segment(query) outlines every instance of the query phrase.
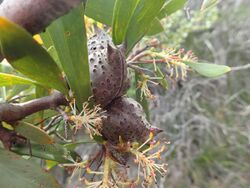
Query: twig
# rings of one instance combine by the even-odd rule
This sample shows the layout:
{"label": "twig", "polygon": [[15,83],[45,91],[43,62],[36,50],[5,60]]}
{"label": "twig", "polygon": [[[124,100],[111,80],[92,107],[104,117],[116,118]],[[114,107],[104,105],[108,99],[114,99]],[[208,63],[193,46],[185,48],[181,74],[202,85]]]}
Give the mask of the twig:
{"label": "twig", "polygon": [[128,64],[128,68],[129,67],[133,69],[137,72],[142,74],[146,74],[144,72],[146,71],[152,73],[154,72],[150,70],[142,67],[137,66],[132,64]]}
{"label": "twig", "polygon": [[33,124],[36,126],[37,126],[43,123],[52,117],[46,117],[42,119],[42,120]]}
{"label": "twig", "polygon": [[52,21],[68,12],[74,7],[80,4],[83,0],[66,0],[68,1],[60,0],[24,0],[26,1],[20,0],[6,0],[1,3],[0,9],[0,16],[5,17],[10,20],[18,24],[23,27],[32,34],[38,33],[44,30]]}
{"label": "twig", "polygon": [[60,139],[66,143],[71,143],[72,141],[73,140],[68,140],[61,135],[57,132],[54,134]]}
{"label": "twig", "polygon": [[144,52],[143,52],[139,54],[138,54],[132,58],[129,58],[127,63],[129,64],[133,62],[139,61],[142,57],[149,56],[151,55],[148,53],[148,51]]}
{"label": "twig", "polygon": [[17,103],[18,99],[21,99],[28,96],[29,95],[24,95],[20,96],[17,96],[9,100],[6,101],[9,103]]}
{"label": "twig", "polygon": [[68,102],[64,96],[64,95],[58,92],[54,92],[52,95],[48,96],[22,103],[17,104],[1,103],[0,104],[0,121],[4,121],[11,124],[14,123],[19,120],[23,119],[23,118],[36,112],[48,109],[52,109],[57,107],[61,105],[66,105],[69,103]]}
{"label": "twig", "polygon": [[67,113],[59,107],[57,107],[56,110],[60,113],[64,120],[65,121],[69,121],[70,119]]}
{"label": "twig", "polygon": [[44,131],[48,131],[53,125],[58,123],[62,120],[61,115],[56,115],[58,116],[53,117],[46,127],[44,127]]}
{"label": "twig", "polygon": [[234,67],[231,68],[231,71],[236,71],[248,69],[250,68],[250,63],[242,66]]}
{"label": "twig", "polygon": [[145,64],[160,63],[166,63],[166,59],[159,59],[147,60],[143,59],[145,60],[138,59],[138,61],[129,61],[128,64]]}
{"label": "twig", "polygon": [[146,45],[148,46],[145,46],[144,48],[136,50],[134,54],[133,54],[127,59],[130,60],[134,58],[134,57],[138,55],[147,50],[150,46]]}

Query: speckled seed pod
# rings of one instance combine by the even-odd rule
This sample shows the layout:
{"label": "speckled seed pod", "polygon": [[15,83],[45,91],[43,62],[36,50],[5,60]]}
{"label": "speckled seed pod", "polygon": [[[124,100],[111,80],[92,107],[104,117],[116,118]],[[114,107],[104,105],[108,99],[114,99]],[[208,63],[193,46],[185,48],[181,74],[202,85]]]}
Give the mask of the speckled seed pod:
{"label": "speckled seed pod", "polygon": [[106,109],[106,118],[103,118],[103,126],[101,132],[102,134],[111,144],[116,145],[119,141],[119,135],[125,143],[129,141],[131,142],[135,141],[139,142],[143,142],[147,140],[150,132],[151,131],[157,134],[162,131],[154,127],[152,127],[146,119],[145,114],[141,105],[132,98],[125,97],[121,97],[114,100]]}
{"label": "speckled seed pod", "polygon": [[89,39],[88,44],[90,71],[92,91],[96,104],[100,104],[103,108],[112,101],[112,100],[125,94],[129,87],[129,79],[127,75],[127,67],[124,55],[112,42],[111,38],[107,34],[102,31],[97,32],[99,33]]}

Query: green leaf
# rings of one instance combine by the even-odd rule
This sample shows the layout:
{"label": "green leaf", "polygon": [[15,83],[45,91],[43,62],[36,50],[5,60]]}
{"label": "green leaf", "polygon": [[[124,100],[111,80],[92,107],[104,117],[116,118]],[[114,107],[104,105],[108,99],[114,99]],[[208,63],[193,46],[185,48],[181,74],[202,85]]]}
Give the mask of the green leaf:
{"label": "green leaf", "polygon": [[46,161],[46,169],[50,170],[58,165],[58,162],[50,160],[46,160],[45,163]]}
{"label": "green leaf", "polygon": [[0,148],[0,187],[4,187],[19,188],[23,187],[28,188],[40,187],[53,188],[59,188],[61,187],[53,176],[47,172],[43,170],[36,164],[29,160],[26,160],[12,152],[4,150]]}
{"label": "green leaf", "polygon": [[102,137],[104,136],[98,135],[93,135],[93,141],[94,139],[97,143],[104,144],[102,143],[106,140]]}
{"label": "green leaf", "polygon": [[35,97],[38,98],[44,97],[49,95],[49,90],[48,90],[45,88],[40,86],[36,86],[35,89]]}
{"label": "green leaf", "polygon": [[[1,63],[0,61],[0,72],[7,73],[13,73],[14,71],[14,70],[8,62],[4,59]],[[0,46],[0,51],[1,49],[1,44]],[[1,54],[1,50],[0,52]]]}
{"label": "green leaf", "polygon": [[75,148],[83,144],[97,143],[95,141],[91,140],[78,140],[80,141],[69,143],[64,145],[64,147],[71,151],[75,150]]}
{"label": "green leaf", "polygon": [[42,145],[40,144],[33,143],[32,142],[31,147],[27,146],[20,146],[12,147],[11,150],[21,155],[31,155],[31,156],[43,159],[54,161],[56,161],[60,163],[71,163],[77,159],[77,157],[79,157],[73,150],[69,150],[65,147],[59,144]]}
{"label": "green leaf", "polygon": [[53,140],[46,132],[39,128],[29,123],[25,122],[18,122],[20,123],[16,126],[14,128],[16,132],[29,139],[40,144],[52,144],[54,142]]}
{"label": "green leaf", "polygon": [[112,25],[112,21],[113,11],[115,3],[115,0],[90,0],[88,1],[87,1],[85,14],[89,17],[92,18],[97,21],[105,24],[110,26]]}
{"label": "green leaf", "polygon": [[155,35],[159,33],[164,31],[164,29],[159,19],[157,18],[155,18],[150,25],[150,26],[146,34],[146,35],[150,36]]}
{"label": "green leaf", "polygon": [[151,1],[153,0],[141,0],[136,9],[133,16],[132,16],[126,35],[127,49],[126,54],[130,53],[129,52],[134,46],[146,33],[149,28],[149,26],[161,9],[165,2],[165,0]]}
{"label": "green leaf", "polygon": [[54,88],[64,93],[67,93],[67,89],[63,79],[60,71],[53,60],[47,52],[33,39],[31,35],[24,30],[24,29],[0,16],[0,54],[2,54],[14,68],[29,78],[36,81],[42,85],[49,87]]}
{"label": "green leaf", "polygon": [[189,62],[185,61],[184,63],[189,66],[197,72],[202,75],[208,77],[217,77],[222,75],[230,71],[231,69],[230,67],[223,65],[212,64],[206,63]]}
{"label": "green leaf", "polygon": [[49,36],[48,32],[44,32],[39,35],[41,37],[43,44],[47,49],[47,51],[56,63],[57,65],[60,69],[61,70],[63,70],[61,66],[61,65],[57,52],[55,48],[52,40],[50,34]]}
{"label": "green leaf", "polygon": [[10,86],[18,84],[20,85],[29,84],[36,84],[36,82],[34,82],[34,81],[23,77],[17,76],[12,74],[0,73],[0,86]]}
{"label": "green leaf", "polygon": [[8,90],[6,98],[7,101],[11,100],[13,98],[17,97],[17,95],[18,95],[22,92],[26,91],[31,88],[31,86],[26,84],[27,85],[18,85],[10,86],[12,87]]}
{"label": "green leaf", "polygon": [[[125,8],[119,7],[120,11],[118,11],[118,6],[115,11],[115,0],[92,0],[87,2],[85,14],[89,17],[94,19],[95,20],[110,26],[113,24],[113,32],[114,30],[114,21],[116,18],[116,24],[118,20],[124,20],[118,22],[122,25],[125,25],[127,27],[129,22],[132,15],[132,13],[128,14],[127,10]],[[149,30],[150,30],[148,35],[151,35],[156,34],[162,31],[162,27],[160,23],[159,22],[154,20],[152,24],[149,28]],[[124,38],[125,31],[126,33],[126,28],[124,28],[124,26],[121,27],[117,27],[116,26],[117,30],[119,36],[124,36],[120,38]],[[125,4],[126,8],[127,7],[126,3],[128,2],[127,1],[119,0],[121,4]],[[134,4],[136,2],[140,0],[133,0],[135,1],[130,0],[129,2]],[[120,42],[114,42],[117,44],[121,43],[121,39]],[[118,15],[113,18],[114,14]],[[114,37],[113,35],[113,40],[117,40]],[[126,14],[128,17],[122,16]],[[117,16],[119,15],[119,19]],[[122,17],[120,17],[121,14]]]}
{"label": "green leaf", "polygon": [[[84,102],[89,98],[90,94],[90,81],[88,61],[87,40],[84,21],[83,12],[83,7],[79,7],[71,12],[70,13],[54,22],[51,26],[47,28],[46,33],[41,35],[47,48],[51,48],[51,44],[53,44],[59,58],[61,66],[66,75],[69,85],[75,96],[78,107],[81,108],[83,102]],[[45,34],[48,37],[44,37]],[[50,38],[50,41],[47,39]]]}
{"label": "green leaf", "polygon": [[162,82],[160,82],[162,87],[165,89],[168,89],[168,84],[167,80],[166,80],[164,75],[159,67],[157,65],[155,73],[157,77],[161,77],[163,79],[159,80]]}
{"label": "green leaf", "polygon": [[185,4],[187,0],[169,0],[164,6],[161,10],[158,16],[158,18],[162,19],[163,18],[166,16],[168,16],[181,9],[182,9]]}
{"label": "green leaf", "polygon": [[[35,96],[36,98],[40,98],[46,96],[50,95],[49,94],[49,91],[45,88],[40,86],[36,86],[35,89]],[[44,121],[43,123],[44,117],[44,110],[42,111],[37,112],[38,118],[37,116],[38,121],[42,122],[42,125],[44,125]]]}
{"label": "green leaf", "polygon": [[185,4],[187,0],[172,0],[168,2],[164,8],[166,14],[169,15],[170,15],[175,12],[181,9],[182,9]]}
{"label": "green leaf", "polygon": [[121,0],[116,0],[114,8],[113,16],[112,31],[112,35],[113,41],[116,45],[120,44],[124,41],[127,29],[133,14],[140,0],[125,0],[127,1]]}
{"label": "green leaf", "polygon": [[[46,122],[43,121],[42,123],[40,117],[40,112],[35,112],[37,113],[34,113],[30,115],[25,118],[25,122],[31,123],[32,124],[36,126],[41,126],[46,125]],[[44,110],[43,113],[43,119],[48,119],[53,117],[54,116],[58,115],[58,112],[55,111],[50,109],[46,109],[48,110]],[[35,98],[34,96],[33,100]]]}

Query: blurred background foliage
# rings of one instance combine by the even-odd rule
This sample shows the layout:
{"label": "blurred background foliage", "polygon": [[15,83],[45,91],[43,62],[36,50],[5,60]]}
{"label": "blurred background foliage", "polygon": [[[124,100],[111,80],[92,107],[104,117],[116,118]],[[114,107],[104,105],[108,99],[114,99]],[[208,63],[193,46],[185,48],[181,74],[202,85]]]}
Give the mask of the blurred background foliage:
{"label": "blurred background foliage", "polygon": [[204,60],[234,67],[232,72],[217,79],[209,79],[198,76],[192,75],[185,81],[179,81],[165,92],[154,89],[154,94],[157,96],[156,101],[150,103],[151,121],[165,130],[166,135],[171,142],[169,149],[165,156],[169,164],[169,173],[167,177],[162,179],[159,187],[171,187],[175,188],[194,187],[230,187],[234,188],[239,187],[245,188],[250,187],[250,86],[249,74],[250,76],[250,30],[249,26],[250,16],[250,1],[229,0],[219,2],[217,6],[212,7],[205,11],[195,11],[200,4],[190,0],[184,11],[179,11],[164,20],[164,32],[156,36],[161,41],[165,41],[167,46],[178,47],[193,51],[198,58]]}

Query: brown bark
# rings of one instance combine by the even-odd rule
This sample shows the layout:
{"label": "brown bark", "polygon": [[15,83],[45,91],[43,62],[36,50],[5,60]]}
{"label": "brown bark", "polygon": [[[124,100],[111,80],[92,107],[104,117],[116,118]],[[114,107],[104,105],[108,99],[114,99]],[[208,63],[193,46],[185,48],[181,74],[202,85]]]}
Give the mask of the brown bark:
{"label": "brown bark", "polygon": [[67,101],[64,96],[64,95],[58,92],[54,92],[52,95],[29,101],[24,103],[14,104],[4,103],[0,103],[0,122],[3,121],[11,124],[17,121],[22,119],[27,116],[39,111],[58,107],[60,105],[67,105]]}
{"label": "brown bark", "polygon": [[10,150],[12,145],[15,144],[24,144],[26,141],[27,140],[23,137],[18,135],[13,131],[6,129],[2,127],[1,122],[0,125],[0,140],[1,140],[3,144],[6,149]]}
{"label": "brown bark", "polygon": [[38,33],[42,31],[53,21],[57,18],[69,12],[73,8],[85,0],[4,0],[0,5],[0,16],[6,17],[8,19],[18,24],[23,27],[32,34]]}

